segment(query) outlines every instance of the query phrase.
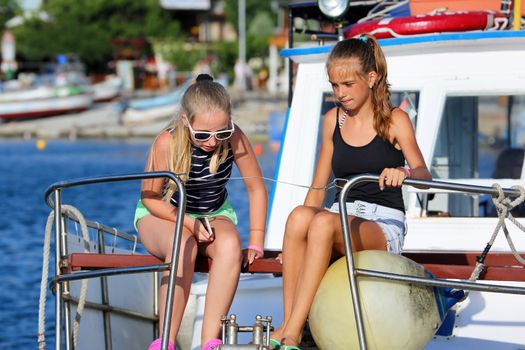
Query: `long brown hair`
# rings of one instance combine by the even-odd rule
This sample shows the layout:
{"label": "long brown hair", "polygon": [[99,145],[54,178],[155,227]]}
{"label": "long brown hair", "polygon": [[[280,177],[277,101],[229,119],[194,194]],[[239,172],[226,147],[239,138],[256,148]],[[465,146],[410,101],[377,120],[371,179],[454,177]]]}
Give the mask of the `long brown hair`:
{"label": "long brown hair", "polygon": [[[172,159],[168,163],[169,171],[181,175],[182,181],[186,182],[191,168],[192,149],[191,136],[188,127],[183,124],[182,115],[185,115],[189,123],[192,123],[195,115],[207,112],[213,112],[218,111],[226,113],[231,120],[231,103],[229,95],[224,87],[220,84],[213,81],[209,75],[200,75],[195,82],[187,89],[182,98],[179,113],[167,128],[172,136],[170,142],[169,159]],[[210,173],[216,173],[220,164],[224,162],[228,156],[228,151],[227,142],[220,142],[218,146],[213,153],[210,162]],[[169,201],[176,190],[176,185],[169,180],[163,198]],[[153,168],[154,158],[152,160],[150,168]]]}
{"label": "long brown hair", "polygon": [[372,35],[364,34],[357,38],[346,39],[337,43],[332,50],[327,60],[326,67],[328,71],[334,66],[336,61],[355,59],[359,60],[361,68],[355,71],[361,78],[366,79],[369,72],[374,71],[378,74],[372,89],[372,102],[374,114],[374,128],[379,135],[384,139],[388,139],[389,135],[389,129],[391,121],[392,107],[390,100],[390,86],[387,80],[387,66],[384,54],[377,41]]}

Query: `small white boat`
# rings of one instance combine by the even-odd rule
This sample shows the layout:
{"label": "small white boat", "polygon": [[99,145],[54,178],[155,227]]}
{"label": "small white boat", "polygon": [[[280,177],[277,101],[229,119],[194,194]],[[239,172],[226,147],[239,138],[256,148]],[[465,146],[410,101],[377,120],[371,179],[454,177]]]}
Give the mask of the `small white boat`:
{"label": "small white boat", "polygon": [[123,86],[124,81],[121,77],[117,76],[110,76],[105,80],[98,83],[92,84],[93,96],[93,102],[105,102],[110,101],[120,96]]}
{"label": "small white boat", "polygon": [[41,86],[33,88],[0,93],[0,103],[31,101],[30,100],[46,99],[50,98],[70,96],[75,95],[88,93],[90,91],[86,88],[81,86],[65,86],[61,87],[51,86]]}
{"label": "small white boat", "polygon": [[[509,224],[508,235],[513,241],[511,247],[502,233],[487,247],[498,222],[489,193],[494,195],[493,183],[499,183],[510,197],[517,195],[512,186],[523,186],[525,179],[524,152],[525,138],[516,132],[525,125],[525,30],[482,30],[469,32],[417,35],[379,40],[387,57],[393,103],[404,107],[412,117],[421,151],[436,181],[425,183],[433,188],[426,191],[405,185],[404,192],[408,226],[404,255],[431,271],[441,284],[451,283],[470,291],[470,295],[449,310],[444,323],[424,349],[490,349],[517,350],[525,345],[525,269],[521,260],[525,252],[525,235],[520,228]],[[86,306],[77,337],[77,349],[104,348],[105,344],[113,343],[113,348],[144,349],[155,335],[155,301],[157,282],[152,274],[94,278],[103,274],[155,271],[162,268],[151,264],[160,263],[151,257],[69,254],[87,249],[94,253],[107,253],[112,247],[107,240],[117,236],[117,230],[92,223],[94,230],[107,231],[105,240],[85,244],[82,239],[72,238],[62,242],[62,220],[56,220],[57,262],[56,288],[56,349],[60,348],[65,338],[68,350],[72,348],[73,320],[80,293],[80,279],[91,277]],[[280,250],[287,216],[295,206],[302,204],[314,172],[321,120],[325,112],[333,106],[332,91],[326,75],[325,61],[333,45],[312,46],[286,49],[281,53],[297,66],[292,102],[287,113],[274,186],[272,190],[265,248],[268,252]],[[261,274],[243,274],[230,312],[236,314],[239,325],[252,325],[255,315],[271,316],[277,326],[282,320],[282,279],[271,272],[278,272],[279,267],[272,258],[257,261],[247,272],[268,272]],[[181,349],[200,350],[200,336],[206,279],[193,283],[190,300],[195,310],[187,313],[185,323],[191,325],[189,333],[180,332],[178,342]],[[145,176],[174,176],[148,173],[56,183],[47,190],[48,202],[54,193],[56,214],[61,212],[61,192],[67,188],[103,181],[113,182],[135,179]],[[310,18],[323,18],[321,14],[302,4],[292,7],[292,17],[303,12]],[[485,257],[482,272],[474,281],[468,281],[481,257]],[[523,213],[517,208],[518,224],[525,225]],[[357,181],[375,181],[374,176],[364,176]],[[239,337],[240,343],[248,343],[249,335]],[[123,271],[115,268],[124,265],[132,266]],[[374,348],[365,342],[360,349]],[[365,272],[356,271],[357,281]],[[323,33],[316,33],[316,38],[326,38]],[[96,268],[109,268],[101,271],[87,271]],[[71,221],[63,227],[73,228]]]}
{"label": "small white boat", "polygon": [[130,102],[120,118],[123,125],[142,125],[147,124],[161,120],[168,120],[174,117],[180,106],[179,103],[183,94],[192,81],[191,78],[173,91],[165,94],[149,98],[135,99]]}
{"label": "small white boat", "polygon": [[120,120],[123,125],[129,126],[144,125],[148,124],[162,120],[168,120],[174,117],[177,112],[179,108],[179,104],[174,103],[161,106],[158,106],[145,109],[141,109],[127,108],[121,116]]}
{"label": "small white boat", "polygon": [[87,109],[92,105],[93,97],[91,93],[83,93],[79,94],[59,97],[54,97],[31,99],[8,102],[0,102],[0,119],[6,121],[19,120],[44,117],[82,111]]}

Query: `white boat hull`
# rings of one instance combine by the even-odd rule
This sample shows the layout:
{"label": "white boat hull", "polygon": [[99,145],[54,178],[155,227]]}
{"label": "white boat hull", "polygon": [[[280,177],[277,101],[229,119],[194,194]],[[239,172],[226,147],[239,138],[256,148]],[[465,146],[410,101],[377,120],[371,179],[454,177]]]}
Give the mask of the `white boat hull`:
{"label": "white boat hull", "polygon": [[177,103],[158,107],[154,107],[147,109],[137,109],[129,108],[122,114],[121,121],[123,125],[133,126],[136,125],[143,125],[155,122],[161,120],[168,120],[174,117],[179,107]]}
{"label": "white boat hull", "polygon": [[51,98],[47,98],[23,101],[11,102],[0,102],[0,119],[9,120],[13,120],[44,117],[85,110],[91,106],[93,99],[92,94],[79,94],[79,95]]}

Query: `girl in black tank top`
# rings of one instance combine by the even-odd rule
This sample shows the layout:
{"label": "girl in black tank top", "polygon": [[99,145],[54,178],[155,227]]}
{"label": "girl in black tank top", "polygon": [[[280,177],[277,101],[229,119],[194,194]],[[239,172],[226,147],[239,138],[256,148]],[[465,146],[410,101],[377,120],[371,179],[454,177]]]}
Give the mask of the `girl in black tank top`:
{"label": "girl in black tank top", "polygon": [[[332,50],[327,61],[327,72],[335,96],[344,113],[339,118],[339,108],[331,109],[323,119],[322,142],[314,178],[303,205],[296,207],[288,217],[284,238],[282,259],[283,267],[284,323],[271,335],[271,342],[274,348],[283,345],[298,345],[301,339],[303,327],[317,289],[331,260],[346,254],[337,202],[330,211],[323,208],[326,192],[322,189],[327,188],[331,175],[343,180],[337,185],[344,185],[344,180],[363,173],[379,174],[379,183],[363,183],[351,189],[346,203],[352,250],[388,250],[395,253],[401,252],[405,230],[405,219],[401,188],[404,179],[408,177],[427,179],[431,177],[416,142],[412,125],[406,112],[391,107],[385,56],[373,36],[367,35],[338,42]],[[405,157],[409,168],[405,168]],[[351,146],[346,140],[358,146]]]}

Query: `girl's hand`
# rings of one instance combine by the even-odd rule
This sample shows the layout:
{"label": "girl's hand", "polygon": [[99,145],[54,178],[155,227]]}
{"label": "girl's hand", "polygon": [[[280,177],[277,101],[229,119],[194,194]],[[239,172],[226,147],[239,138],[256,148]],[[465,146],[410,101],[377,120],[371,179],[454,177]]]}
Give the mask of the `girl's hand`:
{"label": "girl's hand", "polygon": [[400,187],[403,183],[403,181],[407,178],[407,174],[406,170],[402,167],[396,168],[385,168],[381,173],[379,179],[379,187],[382,191],[385,186],[394,187]]}
{"label": "girl's hand", "polygon": [[243,262],[243,266],[247,266],[249,264],[251,265],[255,259],[258,259],[263,257],[264,255],[264,251],[259,247],[254,245],[250,245],[245,251],[244,253]]}
{"label": "girl's hand", "polygon": [[206,229],[202,222],[198,219],[192,218],[188,219],[193,220],[193,224],[191,230],[196,238],[197,242],[201,243],[212,242],[215,238],[215,236],[213,232],[209,233]]}

